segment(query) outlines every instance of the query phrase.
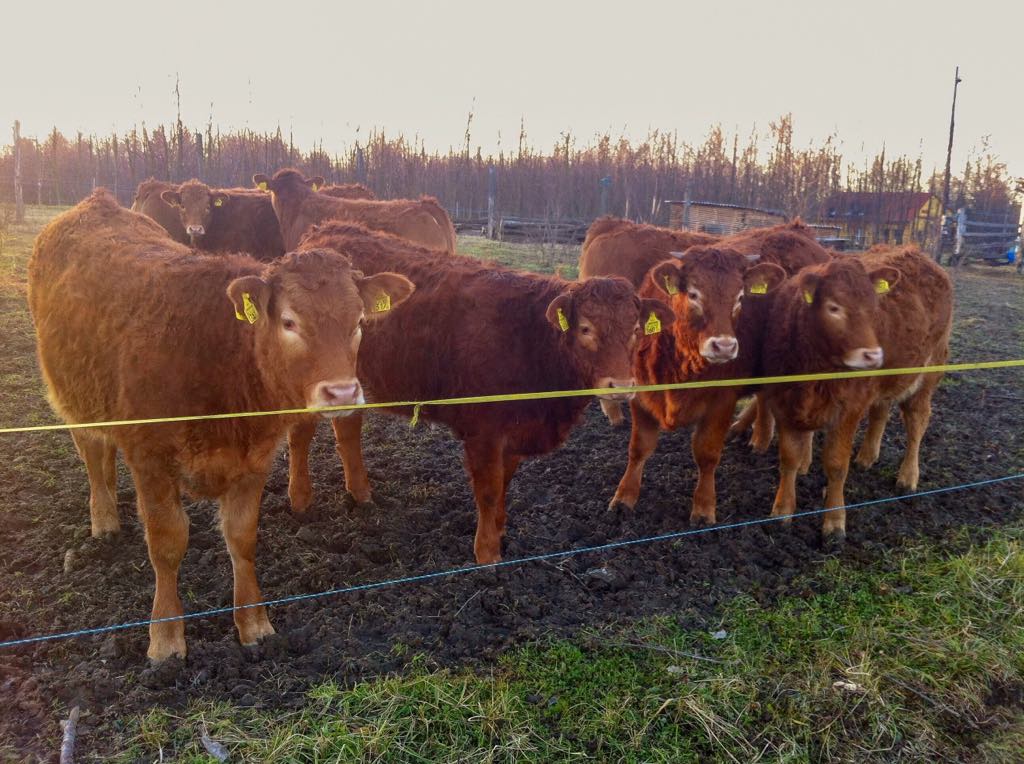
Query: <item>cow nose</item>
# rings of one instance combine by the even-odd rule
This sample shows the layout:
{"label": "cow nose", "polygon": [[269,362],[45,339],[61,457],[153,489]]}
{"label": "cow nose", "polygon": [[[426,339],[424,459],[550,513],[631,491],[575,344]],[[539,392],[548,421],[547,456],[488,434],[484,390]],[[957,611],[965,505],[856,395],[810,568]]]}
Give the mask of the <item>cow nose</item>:
{"label": "cow nose", "polygon": [[606,378],[599,383],[597,387],[604,388],[609,388],[611,392],[598,396],[603,399],[625,401],[631,400],[636,394],[630,391],[616,392],[617,388],[630,388],[635,386],[636,382],[634,378],[624,379]]}
{"label": "cow nose", "polygon": [[862,349],[862,355],[863,363],[866,368],[876,368],[881,366],[883,358],[883,351],[879,346],[878,348]]}
{"label": "cow nose", "polygon": [[316,386],[314,407],[326,407],[358,404],[363,402],[361,386],[357,379],[328,382],[321,382]]}
{"label": "cow nose", "polygon": [[203,236],[205,233],[205,228],[201,225],[189,225],[186,229],[187,234],[190,236]]}
{"label": "cow nose", "polygon": [[738,342],[734,336],[721,335],[709,338],[704,344],[702,354],[709,360],[713,362],[724,362],[733,360],[737,356],[738,350]]}

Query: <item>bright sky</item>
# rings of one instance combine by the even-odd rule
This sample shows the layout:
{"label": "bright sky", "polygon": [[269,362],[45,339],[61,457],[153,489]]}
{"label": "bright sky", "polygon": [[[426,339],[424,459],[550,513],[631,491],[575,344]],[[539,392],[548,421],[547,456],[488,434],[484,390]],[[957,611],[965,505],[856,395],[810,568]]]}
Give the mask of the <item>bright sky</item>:
{"label": "bright sky", "polygon": [[175,119],[174,74],[180,74],[183,120],[193,128],[205,125],[210,115],[221,128],[290,129],[302,149],[322,138],[326,149],[339,150],[375,126],[424,138],[429,149],[461,144],[468,111],[474,109],[473,146],[515,148],[521,116],[531,144],[546,150],[568,129],[585,143],[599,131],[641,138],[651,128],[677,131],[686,142],[699,142],[714,122],[745,137],[755,124],[762,129],[784,112],[793,112],[799,146],[838,131],[845,156],[854,160],[885,145],[890,152],[924,156],[926,170],[944,164],[954,66],[961,66],[954,170],[985,135],[1014,175],[1024,175],[1024,2],[1008,0],[933,1],[883,0],[812,1],[586,2],[555,0],[316,3],[293,0],[269,3],[172,0],[156,4],[134,2],[14,3],[4,9],[6,75],[0,105],[0,123],[7,139],[13,119],[21,119],[23,134],[42,137],[54,124],[66,132],[102,133]]}

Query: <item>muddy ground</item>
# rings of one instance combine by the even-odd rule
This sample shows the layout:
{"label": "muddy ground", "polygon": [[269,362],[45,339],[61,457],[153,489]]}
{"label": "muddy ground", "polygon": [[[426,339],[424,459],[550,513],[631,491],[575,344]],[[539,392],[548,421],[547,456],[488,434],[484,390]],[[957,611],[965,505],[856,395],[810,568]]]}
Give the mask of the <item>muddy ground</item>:
{"label": "muddy ground", "polygon": [[[188,658],[153,669],[145,661],[145,628],[0,651],[0,737],[11,750],[53,756],[59,737],[58,722],[75,703],[81,706],[80,755],[102,755],[116,730],[153,705],[181,707],[192,698],[216,699],[242,706],[285,708],[300,704],[309,686],[330,677],[348,683],[399,669],[416,653],[441,666],[493,661],[504,649],[550,634],[570,635],[585,627],[621,626],[643,616],[668,615],[693,628],[711,627],[719,604],[743,592],[766,606],[781,594],[800,592],[823,555],[816,519],[804,519],[791,527],[757,526],[490,572],[481,572],[276,607],[270,613],[279,635],[255,650],[240,647],[229,615],[187,622]],[[365,451],[377,505],[355,507],[345,493],[329,427],[322,425],[315,444],[316,520],[302,524],[288,514],[285,456],[280,457],[265,494],[257,567],[265,596],[273,598],[457,567],[471,562],[475,514],[458,444],[444,429],[375,415],[368,420]],[[112,543],[88,538],[87,481],[67,433],[0,435],[0,640],[146,618],[151,604],[152,577],[127,475],[122,469],[119,496],[125,531]],[[625,464],[629,429],[611,430],[595,404],[562,450],[522,466],[511,486],[506,558],[685,529],[694,477],[687,432],[664,435],[647,471],[636,515],[613,514],[605,508]],[[922,490],[1024,472],[1022,371],[966,372],[947,379],[937,393],[935,417],[922,449]],[[1017,520],[1022,512],[1022,481],[893,503],[851,513],[842,558],[855,565],[891,564],[889,552],[910,539],[945,537],[958,526],[987,527]],[[1024,356],[1024,280],[1005,270],[977,267],[959,272],[953,362]],[[34,360],[34,343],[22,294],[1,291],[3,425],[49,421]],[[179,586],[188,612],[231,604],[231,567],[209,502],[188,506],[193,526]],[[770,510],[775,482],[775,457],[756,455],[740,442],[728,446],[718,473],[720,523],[762,517]],[[852,502],[891,496],[904,437],[896,417],[886,435],[881,461],[868,473],[852,471],[846,497]],[[817,508],[824,480],[817,466],[800,484],[801,509]]]}

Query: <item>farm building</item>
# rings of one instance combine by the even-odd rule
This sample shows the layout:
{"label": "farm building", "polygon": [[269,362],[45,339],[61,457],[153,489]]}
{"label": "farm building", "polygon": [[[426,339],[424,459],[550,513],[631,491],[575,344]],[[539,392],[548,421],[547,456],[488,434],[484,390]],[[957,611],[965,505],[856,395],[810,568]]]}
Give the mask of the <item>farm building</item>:
{"label": "farm building", "polygon": [[666,200],[670,208],[669,227],[675,229],[684,229],[719,235],[727,235],[750,228],[778,225],[787,221],[786,215],[780,211],[749,207],[715,202]]}
{"label": "farm building", "polygon": [[855,248],[865,248],[877,243],[901,244],[914,242],[925,244],[936,235],[943,214],[941,200],[934,195],[926,192],[842,192],[833,195],[826,201],[824,219],[839,226],[842,238],[848,239]]}

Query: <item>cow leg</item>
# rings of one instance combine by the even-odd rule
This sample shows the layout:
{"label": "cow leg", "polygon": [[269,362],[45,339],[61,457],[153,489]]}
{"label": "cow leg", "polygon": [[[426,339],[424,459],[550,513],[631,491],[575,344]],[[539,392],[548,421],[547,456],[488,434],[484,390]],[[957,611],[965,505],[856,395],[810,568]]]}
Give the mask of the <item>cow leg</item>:
{"label": "cow leg", "polygon": [[91,536],[98,538],[120,532],[120,523],[116,500],[116,445],[99,434],[82,429],[71,431],[74,444],[86,467],[90,490],[90,506]]}
{"label": "cow leg", "polygon": [[740,436],[752,427],[758,414],[758,399],[755,397],[746,403],[744,407],[736,419],[731,425],[728,431],[728,438],[731,439]]}
{"label": "cow leg", "polygon": [[502,493],[498,505],[498,510],[495,517],[495,526],[500,538],[504,538],[506,529],[507,508],[506,510],[507,489],[514,474],[522,460],[521,456],[506,453],[504,457],[504,473]]}
{"label": "cow leg", "polygon": [[882,439],[890,413],[890,405],[888,401],[878,401],[869,408],[867,429],[855,460],[858,466],[865,469],[869,468],[878,460]]}
{"label": "cow leg", "polygon": [[[183,616],[183,609],[178,593],[177,578],[181,561],[187,549],[189,520],[181,505],[179,490],[175,479],[158,469],[140,468],[129,463],[137,490],[138,510],[143,523],[150,560],[155,574],[155,591],[152,610],[152,620]],[[160,623],[152,623],[149,628],[150,642],[147,654],[152,661],[158,662],[174,656],[185,657],[186,651],[184,620],[179,619]]]}
{"label": "cow leg", "polygon": [[[780,476],[771,516],[789,518],[793,514],[796,508],[796,479],[804,452],[806,433],[801,431],[787,428],[780,425],[778,429],[779,443],[779,462]],[[788,519],[783,522],[790,523]]]}
{"label": "cow leg", "polygon": [[698,468],[698,480],[694,493],[690,521],[692,525],[710,525],[716,523],[716,496],[715,473],[720,460],[729,425],[734,403],[710,411],[697,423],[691,439],[693,456]]}
{"label": "cow leg", "polygon": [[244,609],[235,610],[233,615],[242,645],[251,645],[274,633],[264,606],[245,607],[263,600],[255,572],[255,554],[260,503],[266,475],[249,475],[236,482],[220,498],[221,529],[231,558],[234,582],[234,605]]}
{"label": "cow leg", "polygon": [[313,494],[309,467],[309,455],[310,447],[316,431],[317,421],[315,417],[304,417],[292,427],[288,434],[289,464],[289,476],[288,493],[293,513],[301,514],[307,510],[311,503]]}
{"label": "cow leg", "polygon": [[346,489],[358,504],[371,502],[371,488],[361,452],[361,438],[363,415],[353,412],[350,416],[332,418],[332,426],[336,437],[337,451],[342,461],[344,472]]}
{"label": "cow leg", "polygon": [[808,431],[802,434],[803,440],[802,439],[800,463],[798,467],[798,474],[802,476],[809,473],[813,458],[813,445],[814,431]]}
{"label": "cow leg", "polygon": [[504,444],[500,438],[479,437],[466,440],[464,446],[466,467],[470,477],[478,509],[478,521],[474,545],[476,563],[485,564],[501,561],[501,535],[498,527],[503,527],[505,514],[504,501],[506,479]]}
{"label": "cow leg", "polygon": [[919,480],[919,450],[921,441],[930,421],[932,411],[931,401],[934,390],[941,378],[937,375],[929,375],[925,379],[920,389],[913,395],[899,404],[902,417],[907,435],[907,448],[897,478],[897,485],[915,491]]}
{"label": "cow leg", "polygon": [[[846,411],[833,428],[827,431],[822,452],[822,462],[827,481],[825,496],[825,509],[845,506],[844,486],[848,473],[854,438],[858,424],[864,412],[861,410],[852,412]],[[825,539],[842,540],[845,536],[845,508],[823,513],[822,534]]]}
{"label": "cow leg", "polygon": [[755,418],[750,443],[753,450],[759,453],[765,453],[770,446],[775,430],[775,420],[759,393],[755,398],[752,405],[755,409]]}
{"label": "cow leg", "polygon": [[618,427],[624,424],[624,419],[621,402],[601,399],[599,403],[602,410],[609,422],[614,427]]}
{"label": "cow leg", "polygon": [[620,503],[630,509],[634,509],[639,497],[644,465],[657,446],[659,427],[657,420],[639,404],[635,400],[631,402],[631,417],[632,425],[628,456],[628,464],[609,506],[612,510]]}

